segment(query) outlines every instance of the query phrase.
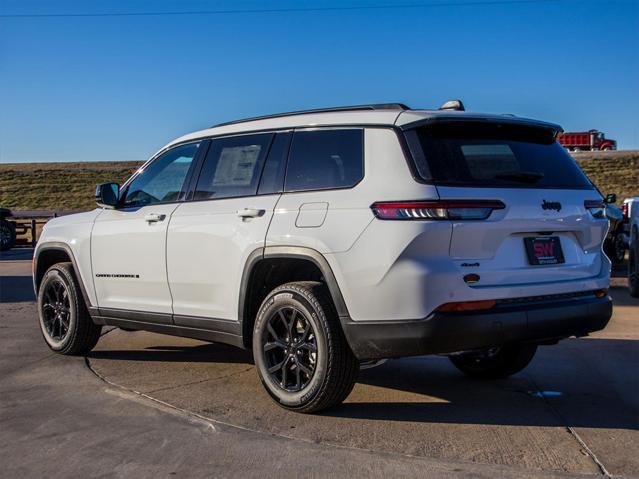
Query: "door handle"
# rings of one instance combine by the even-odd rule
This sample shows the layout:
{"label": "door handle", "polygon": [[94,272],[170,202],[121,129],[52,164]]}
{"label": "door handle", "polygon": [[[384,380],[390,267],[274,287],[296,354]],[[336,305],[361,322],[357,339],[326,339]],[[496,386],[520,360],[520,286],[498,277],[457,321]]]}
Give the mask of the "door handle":
{"label": "door handle", "polygon": [[263,209],[245,208],[245,209],[237,211],[237,215],[242,218],[249,218],[260,217],[265,214],[265,210]]}
{"label": "door handle", "polygon": [[164,220],[166,216],[167,215],[154,213],[149,213],[143,218],[149,223],[160,222]]}

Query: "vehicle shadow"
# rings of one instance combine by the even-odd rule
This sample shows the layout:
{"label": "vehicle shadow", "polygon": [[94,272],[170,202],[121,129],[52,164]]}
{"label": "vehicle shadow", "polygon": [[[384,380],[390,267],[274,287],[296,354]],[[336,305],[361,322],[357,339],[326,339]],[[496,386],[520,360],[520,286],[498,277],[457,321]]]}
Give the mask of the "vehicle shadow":
{"label": "vehicle shadow", "polygon": [[[542,347],[529,367],[521,373],[503,380],[483,381],[467,378],[441,358],[409,358],[390,362],[379,368],[361,371],[358,382],[382,392],[383,396],[372,401],[361,400],[343,403],[340,407],[321,413],[328,416],[379,421],[532,426],[606,428],[639,430],[639,341],[610,339],[570,340],[573,344],[568,348]],[[409,396],[411,401],[394,401],[393,396]]]}
{"label": "vehicle shadow", "polygon": [[[562,427],[608,428],[612,429],[639,430],[639,341],[632,340],[588,338],[567,340],[558,346],[541,347],[531,365],[523,372],[503,380],[483,381],[469,379],[456,370],[446,358],[429,356],[392,360],[381,366],[361,371],[355,388],[345,403],[306,419],[312,424],[334,418],[382,422],[390,428],[399,427],[401,423]],[[167,339],[157,336],[132,349],[104,350],[90,352],[88,358],[124,361],[158,361],[167,363],[166,367],[147,368],[141,381],[148,381],[151,368],[164,378],[183,373],[182,365],[173,367],[172,363],[194,363],[209,364],[215,368],[200,368],[203,378],[226,364],[253,364],[251,352],[220,344],[198,344],[178,346],[157,345]],[[226,382],[222,391],[212,382],[206,393],[212,403],[228,401],[232,397],[243,398],[235,406],[241,409],[245,407],[259,416],[286,420],[288,413],[267,402],[253,374],[244,381]],[[138,375],[139,366],[130,369],[132,376]],[[242,417],[244,413],[239,409],[236,414]],[[187,389],[181,395],[191,394]]]}
{"label": "vehicle shadow", "polygon": [[142,349],[100,350],[92,351],[86,356],[90,359],[99,359],[133,361],[184,362],[213,363],[240,363],[253,364],[252,352],[223,344],[205,343],[207,344],[176,346],[165,345],[159,346],[148,346]]}
{"label": "vehicle shadow", "polygon": [[0,276],[0,303],[21,302],[30,302],[35,301],[35,294],[33,290],[33,285],[31,276]]}

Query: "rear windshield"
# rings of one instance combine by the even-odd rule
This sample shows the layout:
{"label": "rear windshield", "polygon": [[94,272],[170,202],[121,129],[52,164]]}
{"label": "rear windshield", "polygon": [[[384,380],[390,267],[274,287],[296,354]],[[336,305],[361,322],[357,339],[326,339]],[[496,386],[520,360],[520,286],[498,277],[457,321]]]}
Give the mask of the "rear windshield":
{"label": "rear windshield", "polygon": [[553,132],[545,128],[482,122],[451,122],[420,127],[406,132],[406,137],[413,159],[416,172],[424,180],[438,184],[454,186],[500,187],[558,188],[563,189],[594,189],[591,183],[572,158],[554,138]]}

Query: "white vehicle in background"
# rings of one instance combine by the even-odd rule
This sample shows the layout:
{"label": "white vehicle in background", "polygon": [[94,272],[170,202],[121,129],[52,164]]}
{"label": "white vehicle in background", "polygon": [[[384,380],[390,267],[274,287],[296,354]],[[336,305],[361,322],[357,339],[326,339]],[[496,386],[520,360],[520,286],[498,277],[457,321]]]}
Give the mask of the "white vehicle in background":
{"label": "white vehicle in background", "polygon": [[446,354],[458,369],[473,378],[501,378],[520,372],[532,360],[538,345],[554,344],[567,337],[582,336],[604,328],[612,315],[608,291],[611,263],[601,250],[608,226],[602,197],[557,140],[559,125],[509,116],[464,112],[460,101],[451,101],[438,110],[412,110],[400,104],[372,105],[291,113],[226,123],[179,138],[162,149],[121,187],[114,183],[98,185],[95,211],[53,219],[45,227],[34,255],[34,276],[41,330],[49,348],[63,354],[85,354],[96,345],[103,324],[231,344],[252,350],[259,378],[270,396],[283,407],[300,412],[317,411],[340,403],[350,394],[362,362],[413,355]]}
{"label": "white vehicle in background", "polygon": [[628,277],[628,285],[631,296],[635,297],[639,297],[639,280],[638,276],[639,266],[639,196],[625,201],[628,218],[628,246],[629,254]]}

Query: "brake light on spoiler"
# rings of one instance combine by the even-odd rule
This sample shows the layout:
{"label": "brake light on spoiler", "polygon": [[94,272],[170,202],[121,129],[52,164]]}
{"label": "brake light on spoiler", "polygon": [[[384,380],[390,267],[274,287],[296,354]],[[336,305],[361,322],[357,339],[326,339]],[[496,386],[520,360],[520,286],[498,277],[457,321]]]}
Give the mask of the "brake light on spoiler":
{"label": "brake light on spoiler", "polygon": [[387,220],[483,220],[488,218],[493,210],[504,209],[506,204],[498,200],[427,200],[425,201],[409,201],[375,202],[371,207],[374,214],[378,219]]}

